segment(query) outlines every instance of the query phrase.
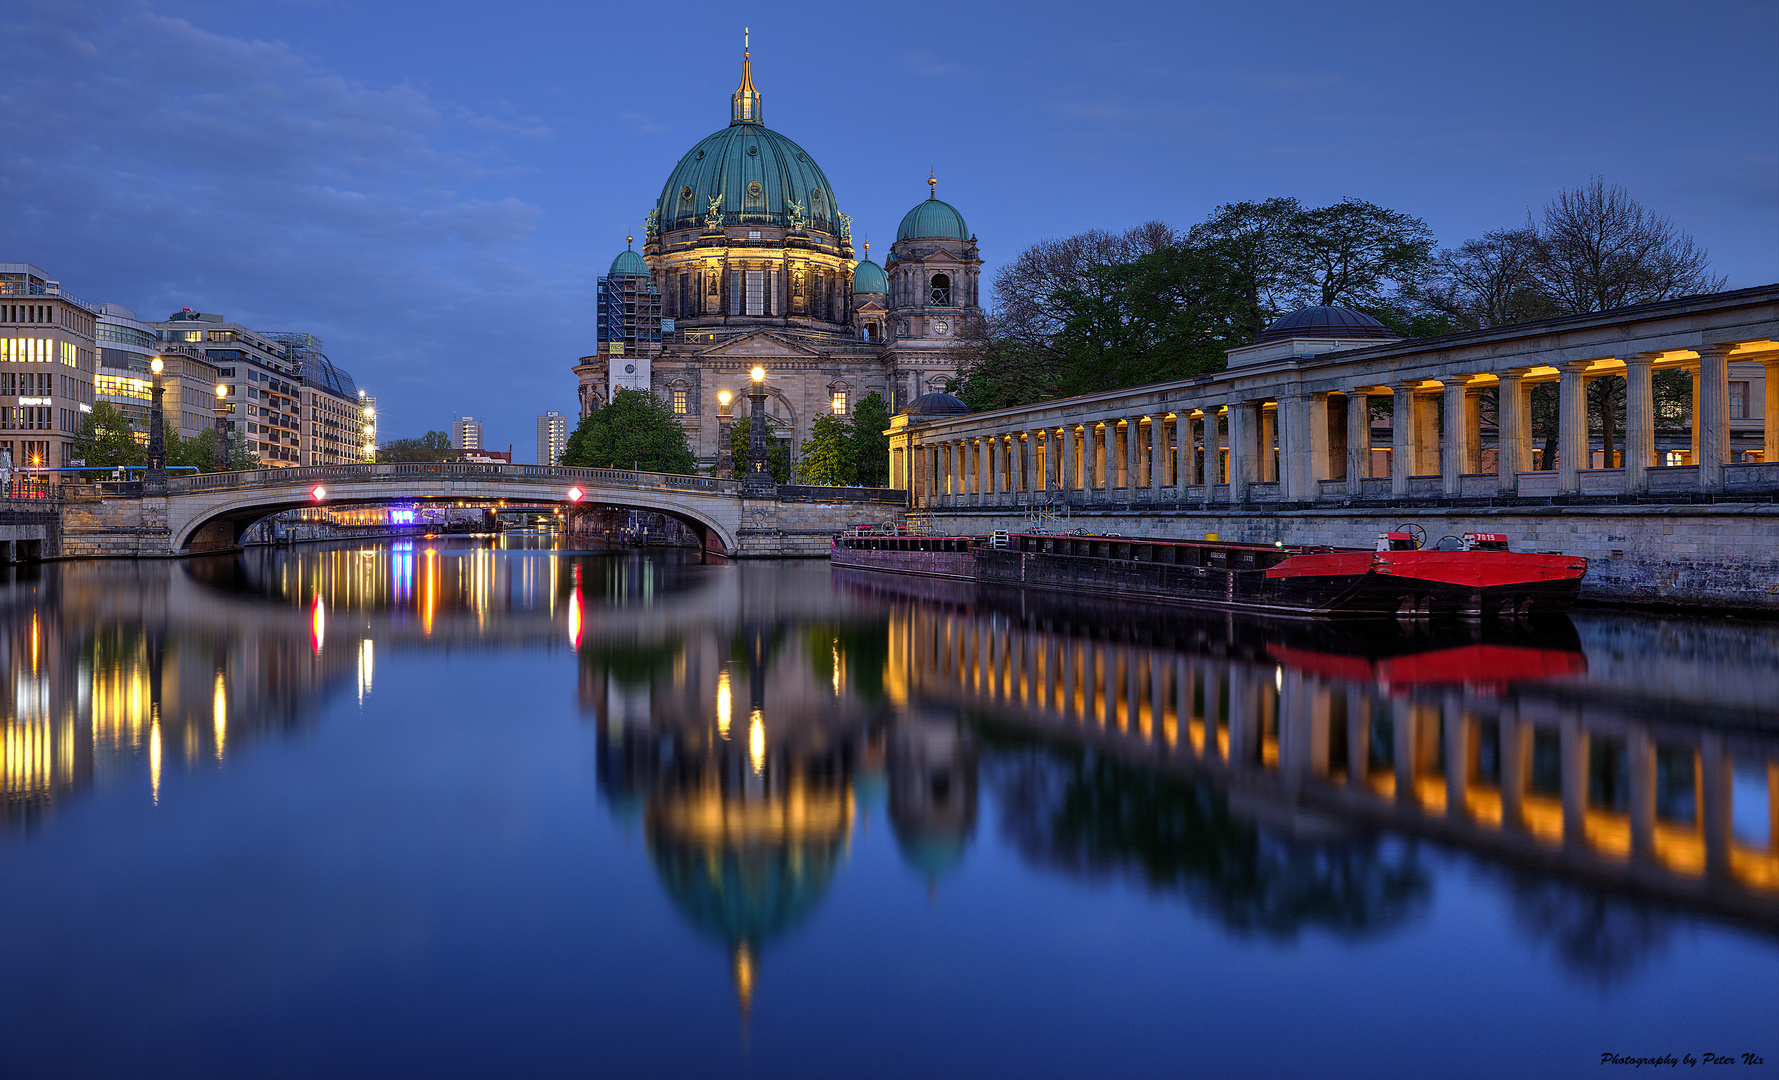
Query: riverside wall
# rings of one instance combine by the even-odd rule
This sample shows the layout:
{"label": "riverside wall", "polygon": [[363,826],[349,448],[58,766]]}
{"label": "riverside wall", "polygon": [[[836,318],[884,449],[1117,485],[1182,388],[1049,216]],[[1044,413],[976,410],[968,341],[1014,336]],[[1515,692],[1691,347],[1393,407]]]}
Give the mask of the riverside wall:
{"label": "riverside wall", "polygon": [[[1561,552],[1590,560],[1581,595],[1585,601],[1716,610],[1753,610],[1779,614],[1779,503],[1754,504],[1360,508],[1279,510],[1083,509],[1044,524],[1050,532],[1069,528],[1141,538],[1203,539],[1212,534],[1231,542],[1372,547],[1379,533],[1412,523],[1425,529],[1429,546],[1448,535],[1478,532],[1506,533],[1514,550]],[[1028,515],[1003,508],[949,508],[931,512],[931,528],[941,532],[972,534],[1032,527]]]}

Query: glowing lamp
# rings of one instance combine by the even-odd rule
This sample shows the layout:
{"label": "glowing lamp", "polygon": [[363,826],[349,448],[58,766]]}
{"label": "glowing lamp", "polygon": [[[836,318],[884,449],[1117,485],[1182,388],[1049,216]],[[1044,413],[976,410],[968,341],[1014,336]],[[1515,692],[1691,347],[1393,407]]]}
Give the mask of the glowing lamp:
{"label": "glowing lamp", "polygon": [[150,363],[151,370],[154,374],[158,375],[162,373],[164,367],[162,359],[158,356],[153,358]]}
{"label": "glowing lamp", "polygon": [[323,500],[326,496],[325,488],[321,485],[317,485],[311,491],[312,497],[317,501]]}
{"label": "glowing lamp", "polygon": [[726,406],[730,404],[733,396],[729,390],[723,390],[718,392],[718,399],[720,404]]}
{"label": "glowing lamp", "polygon": [[215,397],[219,399],[225,398],[228,394],[229,390],[229,385],[219,383],[215,388]]}
{"label": "glowing lamp", "polygon": [[760,366],[755,366],[751,372],[751,376],[754,382],[758,383],[763,381],[765,377],[765,369]]}
{"label": "glowing lamp", "polygon": [[585,494],[578,486],[570,488],[567,494],[570,501],[579,503]]}

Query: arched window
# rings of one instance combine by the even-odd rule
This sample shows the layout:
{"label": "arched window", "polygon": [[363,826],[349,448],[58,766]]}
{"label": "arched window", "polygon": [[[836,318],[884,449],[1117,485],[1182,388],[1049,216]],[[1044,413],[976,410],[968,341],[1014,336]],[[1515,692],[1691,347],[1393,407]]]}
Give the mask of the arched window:
{"label": "arched window", "polygon": [[932,279],[930,303],[936,306],[951,306],[951,287],[948,275],[942,274],[935,274]]}

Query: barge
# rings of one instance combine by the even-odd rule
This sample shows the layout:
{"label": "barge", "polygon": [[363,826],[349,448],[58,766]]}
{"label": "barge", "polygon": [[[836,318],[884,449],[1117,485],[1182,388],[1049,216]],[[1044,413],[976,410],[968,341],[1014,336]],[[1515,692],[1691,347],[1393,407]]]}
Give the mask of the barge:
{"label": "barge", "polygon": [[1375,549],[1225,543],[1216,541],[1147,540],[1110,536],[1014,532],[980,536],[926,536],[855,531],[834,537],[831,556],[835,567],[971,581],[981,584],[1069,591],[1123,599],[1237,610],[1272,616],[1311,618],[1454,617],[1522,617],[1565,613],[1578,594],[1588,561],[1572,555],[1509,551],[1505,536],[1467,533],[1454,548],[1425,549],[1409,531],[1381,534]]}

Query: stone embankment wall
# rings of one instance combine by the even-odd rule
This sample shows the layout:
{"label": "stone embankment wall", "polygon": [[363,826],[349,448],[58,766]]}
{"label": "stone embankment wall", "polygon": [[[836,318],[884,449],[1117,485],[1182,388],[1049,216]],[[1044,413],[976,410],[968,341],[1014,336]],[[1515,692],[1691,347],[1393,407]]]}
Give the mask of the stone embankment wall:
{"label": "stone embankment wall", "polygon": [[0,562],[13,562],[51,557],[60,550],[61,519],[54,504],[42,499],[2,498],[0,502]]}
{"label": "stone embankment wall", "polygon": [[45,557],[166,557],[169,553],[171,538],[166,497],[107,497],[86,486],[64,485],[65,497],[61,506],[61,540],[57,550],[45,553]]}
{"label": "stone embankment wall", "polygon": [[[1427,508],[1201,512],[1085,511],[1045,524],[1051,532],[1069,528],[1143,538],[1203,539],[1209,533],[1231,542],[1372,547],[1378,533],[1415,523],[1425,530],[1429,547],[1445,536],[1481,531],[1506,534],[1514,550],[1559,552],[1588,558],[1590,565],[1581,590],[1584,601],[1668,605],[1692,608],[1779,611],[1779,504],[1753,504]],[[1004,511],[959,509],[932,513],[933,529],[972,535],[1031,527],[1027,516]]]}
{"label": "stone embankment wall", "polygon": [[744,500],[740,527],[737,532],[740,557],[825,557],[829,554],[833,535],[859,525],[900,524],[906,515],[901,493],[883,489],[836,489],[825,499],[820,488],[799,488],[794,499]]}

